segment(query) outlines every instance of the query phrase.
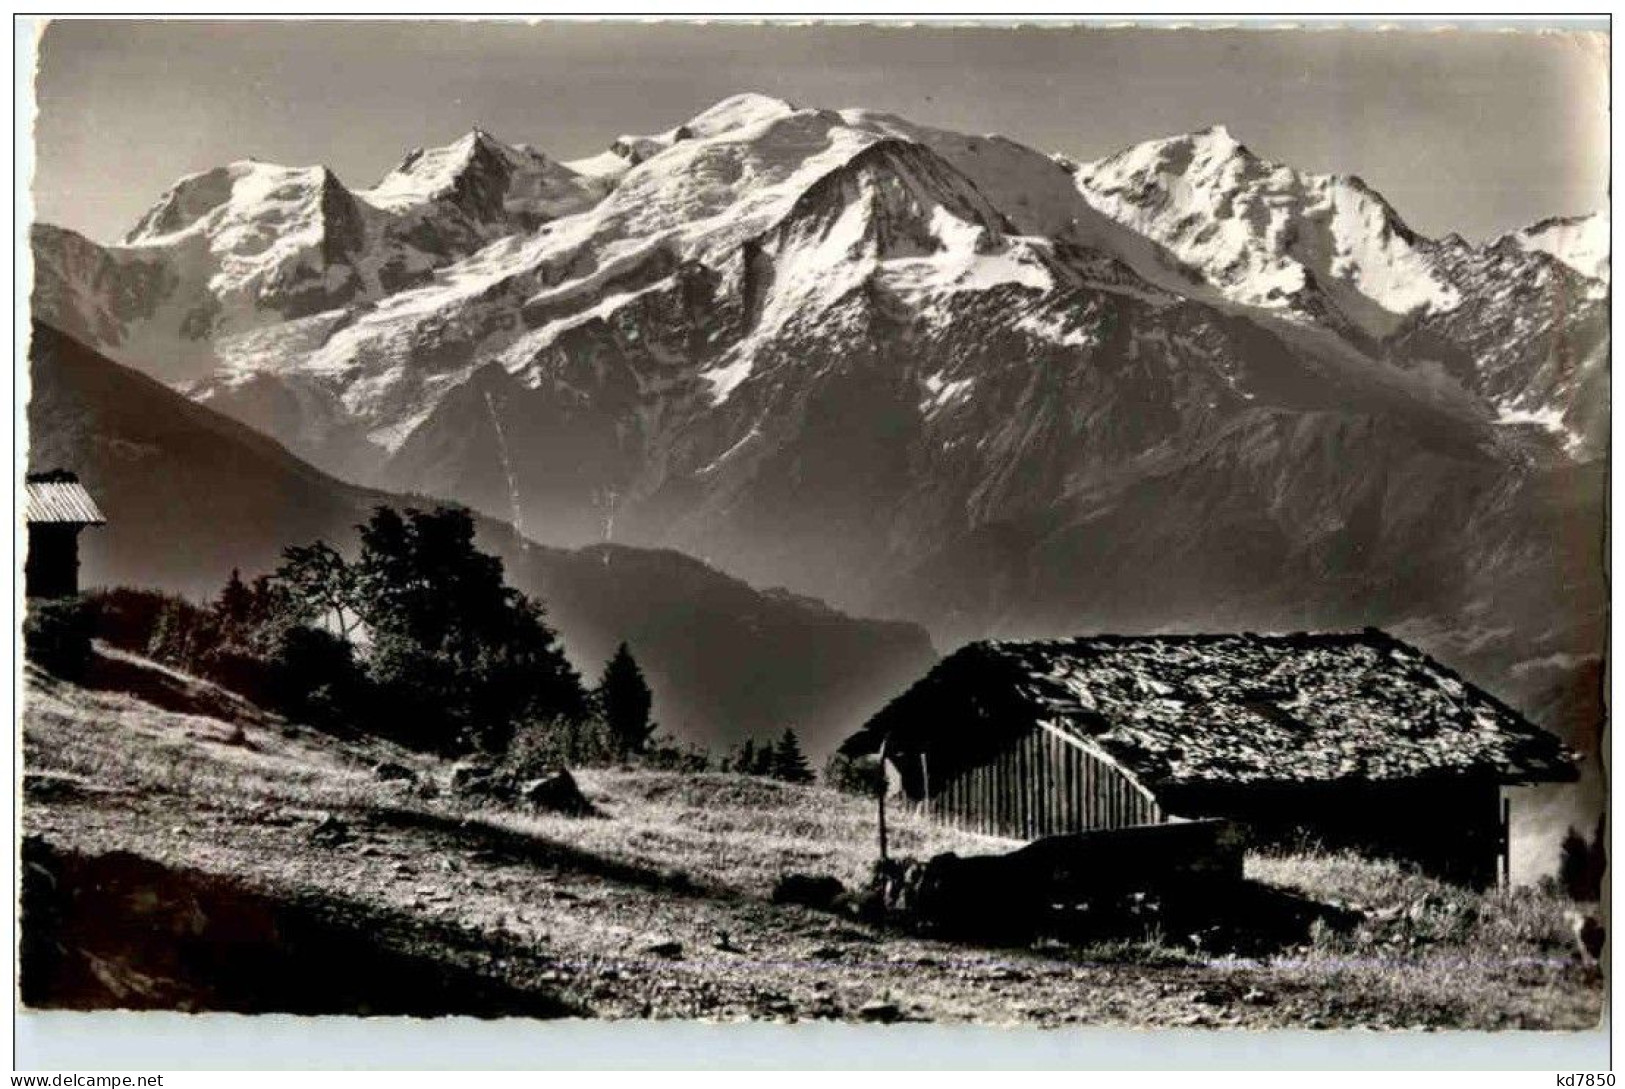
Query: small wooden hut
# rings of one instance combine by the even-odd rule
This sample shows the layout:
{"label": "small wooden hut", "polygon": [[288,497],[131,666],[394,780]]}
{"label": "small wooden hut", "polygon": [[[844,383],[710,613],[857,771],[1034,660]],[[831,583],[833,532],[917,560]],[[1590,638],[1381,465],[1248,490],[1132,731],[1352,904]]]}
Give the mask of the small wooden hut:
{"label": "small wooden hut", "polygon": [[105,518],[88,492],[73,473],[60,470],[27,475],[25,519],[28,531],[28,550],[25,565],[25,593],[28,598],[68,597],[78,594],[78,537],[84,527],[105,524]]}
{"label": "small wooden hut", "polygon": [[841,748],[848,756],[882,753],[905,795],[932,818],[968,830],[1021,840],[1202,817],[1242,822],[1255,840],[1303,840],[1416,861],[1435,874],[1474,885],[1492,884],[1506,851],[1508,810],[1501,804],[1501,785],[1574,779],[1576,757],[1554,737],[1426,655],[1374,628],[1355,633],[1104,636],[1040,642],[982,642],[963,647],[878,713]]}

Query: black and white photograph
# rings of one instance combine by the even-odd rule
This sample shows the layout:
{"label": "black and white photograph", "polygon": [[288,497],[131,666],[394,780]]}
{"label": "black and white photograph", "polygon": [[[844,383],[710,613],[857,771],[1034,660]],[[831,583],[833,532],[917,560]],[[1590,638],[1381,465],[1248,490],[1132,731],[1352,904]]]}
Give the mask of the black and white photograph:
{"label": "black and white photograph", "polygon": [[1483,28],[775,20],[33,18],[16,23],[34,66],[20,71],[17,315],[18,1002],[24,1010],[857,1026],[880,1035],[920,1024],[1043,1030],[1319,1030],[1399,1043],[1432,1033],[1598,1033],[1607,1003],[1611,46],[1609,24]]}

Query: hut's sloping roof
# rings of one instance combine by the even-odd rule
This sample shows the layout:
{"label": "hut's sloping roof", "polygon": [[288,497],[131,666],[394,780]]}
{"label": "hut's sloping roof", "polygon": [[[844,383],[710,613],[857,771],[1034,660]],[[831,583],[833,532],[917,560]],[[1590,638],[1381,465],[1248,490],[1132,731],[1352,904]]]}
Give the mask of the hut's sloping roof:
{"label": "hut's sloping roof", "polygon": [[1426,776],[1491,774],[1505,783],[1573,779],[1575,756],[1553,736],[1416,649],[1372,628],[1358,633],[1118,637],[1104,636],[1055,641],[978,643],[963,649],[883,710],[845,748],[847,752],[874,751],[888,733],[900,749],[934,748],[954,741],[929,727],[943,722],[945,702],[975,691],[981,728],[1020,731],[1042,720],[1087,741],[1150,788],[1353,780],[1388,781]]}
{"label": "hut's sloping roof", "polygon": [[96,525],[105,524],[105,518],[88,492],[71,473],[30,474],[25,483],[26,493],[26,521],[31,524],[48,523],[62,523]]}

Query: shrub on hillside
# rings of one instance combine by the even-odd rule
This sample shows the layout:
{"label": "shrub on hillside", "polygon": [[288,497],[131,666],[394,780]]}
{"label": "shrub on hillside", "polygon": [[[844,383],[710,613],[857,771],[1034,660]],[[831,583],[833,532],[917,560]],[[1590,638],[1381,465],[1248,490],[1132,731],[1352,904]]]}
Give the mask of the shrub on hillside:
{"label": "shrub on hillside", "polygon": [[355,658],[353,646],[338,636],[323,629],[295,625],[282,628],[270,642],[264,662],[264,683],[269,703],[283,713],[319,727],[360,726],[366,722],[357,720],[371,693],[367,676]]}
{"label": "shrub on hillside", "polygon": [[1594,837],[1588,841],[1578,828],[1570,827],[1561,843],[1558,882],[1568,896],[1577,901],[1596,901],[1600,899],[1603,880],[1607,869],[1606,814],[1599,814]]}
{"label": "shrub on hillside", "polygon": [[214,604],[203,607],[171,594],[122,586],[90,594],[96,635],[113,645],[208,679],[270,709],[323,726],[354,717],[366,704],[364,675],[355,662],[351,646],[324,630],[299,623],[283,592],[262,577],[249,588],[235,571]]}
{"label": "shrub on hillside", "polygon": [[37,599],[29,602],[23,628],[25,654],[32,661],[51,672],[68,679],[78,679],[85,674],[91,659],[91,644],[95,623],[94,608],[82,599],[75,598]]}
{"label": "shrub on hillside", "polygon": [[219,643],[218,629],[207,612],[178,598],[166,603],[157,615],[144,652],[148,657],[192,672],[201,672],[205,654]]}
{"label": "shrub on hillside", "polygon": [[516,728],[502,759],[502,767],[520,776],[538,776],[562,767],[578,767],[607,766],[616,762],[616,753],[606,727],[599,719],[559,717],[527,721]]}
{"label": "shrub on hillside", "polygon": [[642,753],[641,762],[644,767],[657,770],[698,773],[710,770],[712,762],[709,752],[696,744],[679,742],[676,738],[661,736],[647,742]]}
{"label": "shrub on hillside", "polygon": [[148,589],[121,586],[90,591],[84,598],[95,610],[96,637],[117,648],[145,655],[159,624],[159,616],[170,612],[186,616],[194,622],[202,622],[204,610],[174,595]]}
{"label": "shrub on hillside", "polygon": [[95,636],[116,647],[187,671],[207,675],[206,658],[221,642],[220,626],[210,610],[172,594],[132,587],[117,587],[92,591],[85,597],[95,613]]}
{"label": "shrub on hillside", "polygon": [[740,745],[723,756],[719,762],[720,770],[755,776],[772,776],[775,746],[770,742],[758,746],[753,738],[746,738]]}
{"label": "shrub on hillside", "polygon": [[829,757],[824,766],[822,773],[823,782],[828,786],[843,793],[872,798],[879,792],[884,777],[878,759],[871,756],[854,759],[837,751]]}

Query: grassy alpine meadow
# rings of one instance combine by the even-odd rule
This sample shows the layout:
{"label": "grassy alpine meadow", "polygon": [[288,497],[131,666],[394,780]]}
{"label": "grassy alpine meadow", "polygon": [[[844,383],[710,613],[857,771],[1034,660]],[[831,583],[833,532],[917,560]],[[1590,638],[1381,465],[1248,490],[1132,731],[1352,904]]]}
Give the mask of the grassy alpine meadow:
{"label": "grassy alpine meadow", "polygon": [[[1352,926],[1315,926],[1302,940],[1248,956],[1205,950],[1188,935],[1157,930],[1107,941],[974,944],[773,900],[773,887],[786,872],[831,876],[853,889],[866,880],[877,851],[874,800],[736,773],[658,771],[626,767],[580,769],[575,778],[597,815],[572,818],[454,792],[454,765],[372,737],[317,731],[271,715],[210,683],[104,647],[121,687],[84,687],[28,667],[25,713],[25,861],[36,882],[24,896],[24,999],[37,1006],[336,1010],[295,1004],[275,973],[343,963],[348,985],[330,998],[351,1010],[656,1018],[914,1020],[1040,1025],[1365,1028],[1408,1030],[1593,1027],[1602,1013],[1603,975],[1574,942],[1575,905],[1544,885],[1475,892],[1440,883],[1397,865],[1339,853],[1253,854],[1246,860],[1249,880],[1346,911]],[[944,830],[893,806],[888,823],[894,856],[1007,851],[1009,842]],[[113,906],[187,949],[205,942],[210,956],[160,955],[161,941],[119,946],[73,911],[96,905],[88,889],[119,890]],[[261,955],[244,936],[262,932],[281,946]],[[418,1010],[408,999],[434,994],[439,1007]]]}

